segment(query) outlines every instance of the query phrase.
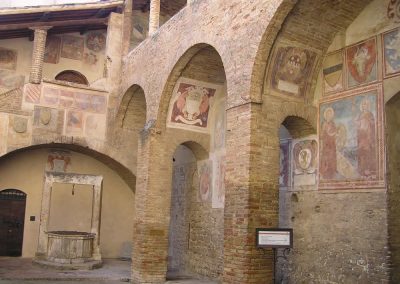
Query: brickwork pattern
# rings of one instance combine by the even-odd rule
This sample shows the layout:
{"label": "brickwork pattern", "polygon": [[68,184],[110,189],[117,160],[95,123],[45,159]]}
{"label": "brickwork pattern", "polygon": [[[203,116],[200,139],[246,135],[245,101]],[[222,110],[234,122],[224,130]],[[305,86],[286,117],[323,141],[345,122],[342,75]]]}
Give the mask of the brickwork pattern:
{"label": "brickwork pattern", "polygon": [[43,28],[35,28],[34,31],[34,40],[32,60],[31,70],[29,80],[30,83],[38,84],[41,82],[42,76],[43,64],[45,47],[47,34],[47,28],[41,29]]}

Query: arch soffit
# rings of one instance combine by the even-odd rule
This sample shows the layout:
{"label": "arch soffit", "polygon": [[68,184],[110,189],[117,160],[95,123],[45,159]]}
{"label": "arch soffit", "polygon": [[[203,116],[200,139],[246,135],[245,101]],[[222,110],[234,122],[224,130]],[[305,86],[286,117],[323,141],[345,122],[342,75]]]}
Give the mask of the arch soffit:
{"label": "arch soffit", "polygon": [[87,156],[95,159],[116,172],[127,184],[132,190],[134,193],[136,182],[136,177],[134,173],[123,164],[117,160],[107,153],[104,153],[94,148],[90,148],[86,145],[80,145],[74,141],[74,144],[61,143],[41,144],[37,144],[29,146],[25,146],[4,154],[0,156],[0,160],[1,159],[12,156],[17,153],[22,153],[30,150],[41,149],[63,149],[73,151]]}
{"label": "arch soffit", "polygon": [[[259,45],[251,76],[251,87],[252,101],[262,102],[265,91],[266,78],[271,71],[268,65],[272,64],[274,48],[281,43],[287,43],[291,42],[296,46],[307,48],[309,40],[313,37],[310,30],[306,29],[302,30],[297,27],[302,16],[304,19],[304,25],[310,25],[310,19],[322,19],[318,17],[312,13],[319,13],[327,11],[336,11],[336,15],[330,15],[326,24],[318,30],[323,31],[327,27],[332,28],[322,36],[323,40],[319,47],[311,46],[307,49],[317,53],[313,68],[308,75],[308,83],[309,87],[305,95],[306,103],[312,103],[316,82],[315,82],[322,65],[322,59],[337,32],[346,29],[371,0],[356,0],[343,2],[335,9],[329,9],[329,7],[320,7],[317,5],[313,5],[313,1],[319,4],[318,0],[298,0],[294,1],[288,0],[283,0],[275,14],[272,21],[267,26]],[[289,29],[289,34],[296,30],[298,34],[292,37],[286,38],[285,33]],[[333,19],[338,19],[336,25],[330,25]],[[329,5],[336,5],[334,0],[332,3],[328,2]],[[311,6],[306,12],[306,5]],[[353,11],[351,15],[347,15],[349,11]],[[350,10],[348,6],[354,6]]]}
{"label": "arch soffit", "polygon": [[[216,49],[214,45],[208,43],[200,42],[187,47],[186,49],[182,48],[180,53],[178,53],[174,60],[174,65],[169,68],[167,80],[163,82],[163,86],[161,95],[158,100],[158,107],[156,111],[156,128],[161,129],[165,128],[166,121],[169,104],[172,97],[172,93],[176,83],[184,69],[191,60],[198,52],[207,47],[211,47],[218,55],[222,63],[224,70],[226,81],[227,87],[229,83],[228,76],[226,69],[226,65],[222,56],[220,52]],[[229,93],[227,93],[227,97],[229,98]]]}

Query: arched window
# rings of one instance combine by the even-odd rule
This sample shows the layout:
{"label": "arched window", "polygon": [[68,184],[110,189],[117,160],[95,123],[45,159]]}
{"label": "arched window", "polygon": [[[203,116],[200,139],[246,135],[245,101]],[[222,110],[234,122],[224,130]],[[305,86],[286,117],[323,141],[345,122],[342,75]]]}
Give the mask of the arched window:
{"label": "arched window", "polygon": [[61,72],[54,78],[57,80],[65,81],[75,83],[86,85],[88,85],[89,84],[87,79],[84,75],[79,72],[72,70],[66,70]]}

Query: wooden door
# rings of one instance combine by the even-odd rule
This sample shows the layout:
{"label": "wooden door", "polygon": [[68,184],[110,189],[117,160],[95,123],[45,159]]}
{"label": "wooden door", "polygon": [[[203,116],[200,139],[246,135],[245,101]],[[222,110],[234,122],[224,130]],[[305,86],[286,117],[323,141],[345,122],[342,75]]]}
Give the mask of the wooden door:
{"label": "wooden door", "polygon": [[13,189],[9,189],[0,191],[0,256],[22,256],[22,249],[23,235],[25,212],[26,198],[26,194],[21,191]]}

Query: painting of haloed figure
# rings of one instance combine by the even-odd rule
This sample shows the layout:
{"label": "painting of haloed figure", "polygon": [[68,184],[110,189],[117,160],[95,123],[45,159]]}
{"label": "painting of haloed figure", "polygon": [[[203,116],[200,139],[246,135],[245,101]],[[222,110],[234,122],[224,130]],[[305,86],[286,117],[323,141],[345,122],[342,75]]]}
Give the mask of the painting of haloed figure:
{"label": "painting of haloed figure", "polygon": [[184,78],[181,78],[176,85],[169,109],[168,122],[168,126],[179,128],[187,128],[198,131],[208,132],[208,121],[210,110],[212,106],[213,99],[217,92],[220,86],[207,83]]}
{"label": "painting of haloed figure", "polygon": [[357,95],[352,95],[326,103],[320,104],[319,131],[319,136],[320,142],[319,149],[320,165],[319,163],[320,186],[329,188],[330,185],[335,185],[336,188],[347,187],[354,188],[361,187],[376,186],[378,181],[383,178],[381,173],[382,153],[379,151],[382,138],[381,128],[382,123],[380,102],[381,98],[379,90],[370,90]]}
{"label": "painting of haloed figure", "polygon": [[291,140],[289,139],[282,140],[280,142],[280,165],[279,184],[280,188],[287,188],[289,185],[290,162],[290,152]]}

